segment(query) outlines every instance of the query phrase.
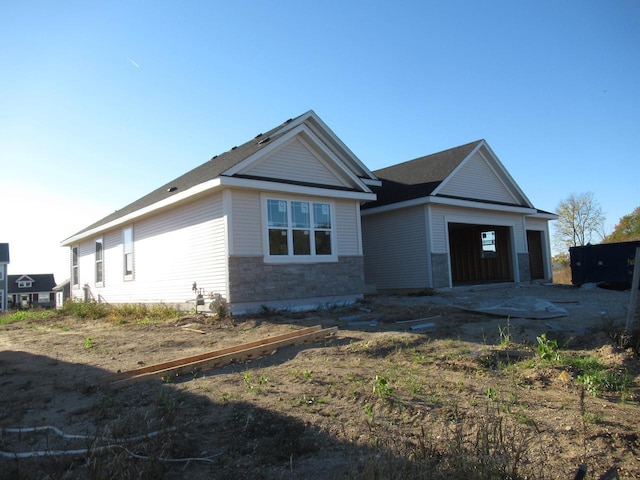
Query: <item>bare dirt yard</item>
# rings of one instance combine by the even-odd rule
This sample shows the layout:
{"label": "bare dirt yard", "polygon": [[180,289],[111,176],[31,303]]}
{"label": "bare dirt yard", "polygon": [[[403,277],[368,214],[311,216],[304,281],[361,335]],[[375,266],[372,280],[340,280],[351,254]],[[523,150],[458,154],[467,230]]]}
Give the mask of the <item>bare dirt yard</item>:
{"label": "bare dirt yard", "polygon": [[[526,478],[570,479],[582,463],[588,469],[587,478],[597,478],[614,466],[621,478],[640,478],[640,363],[636,351],[621,339],[631,292],[554,285],[506,286],[461,289],[420,296],[374,296],[352,306],[302,313],[265,311],[258,315],[219,319],[195,314],[161,321],[104,319],[86,321],[64,315],[16,321],[0,327],[0,478],[52,479],[175,478],[205,479]],[[313,344],[284,347],[267,356],[161,381],[156,379],[118,388],[103,384],[104,376],[288,333],[312,325],[338,326],[337,333]]]}

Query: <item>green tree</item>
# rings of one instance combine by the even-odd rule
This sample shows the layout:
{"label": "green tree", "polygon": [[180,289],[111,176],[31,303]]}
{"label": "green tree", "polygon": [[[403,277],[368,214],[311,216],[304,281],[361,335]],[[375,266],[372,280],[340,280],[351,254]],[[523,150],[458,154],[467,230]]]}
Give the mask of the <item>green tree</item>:
{"label": "green tree", "polygon": [[632,213],[624,216],[620,219],[618,224],[614,228],[613,232],[604,239],[604,243],[608,243],[629,241],[640,240],[640,205],[634,209]]}
{"label": "green tree", "polygon": [[579,194],[571,193],[567,199],[561,201],[556,209],[556,213],[558,217],[556,224],[555,239],[558,244],[567,248],[586,245],[593,242],[595,235],[600,241],[605,235],[603,234],[605,217],[601,207],[595,198],[592,192],[587,192]]}

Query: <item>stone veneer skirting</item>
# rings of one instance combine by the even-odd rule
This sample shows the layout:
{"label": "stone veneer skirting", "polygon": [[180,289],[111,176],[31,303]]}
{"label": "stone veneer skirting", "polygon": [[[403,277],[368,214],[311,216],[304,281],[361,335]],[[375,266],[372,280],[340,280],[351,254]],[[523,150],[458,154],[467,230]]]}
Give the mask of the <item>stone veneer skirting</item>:
{"label": "stone veneer skirting", "polygon": [[517,253],[518,262],[519,276],[521,282],[527,282],[531,281],[530,257],[529,253]]}
{"label": "stone veneer skirting", "polygon": [[431,257],[433,288],[446,288],[450,286],[449,267],[449,255],[445,253],[443,254],[438,254],[432,253]]}
{"label": "stone veneer skirting", "polygon": [[265,264],[263,257],[248,257],[234,256],[229,258],[229,296],[228,301],[232,303],[254,302],[269,302],[307,298],[352,295],[362,295],[365,290],[363,256],[341,256],[338,262],[293,264]]}

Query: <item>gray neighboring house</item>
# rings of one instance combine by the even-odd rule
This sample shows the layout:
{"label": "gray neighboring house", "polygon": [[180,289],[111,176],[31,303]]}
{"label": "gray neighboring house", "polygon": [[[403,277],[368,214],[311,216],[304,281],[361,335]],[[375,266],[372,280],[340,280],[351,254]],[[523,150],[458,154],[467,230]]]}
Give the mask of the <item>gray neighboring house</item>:
{"label": "gray neighboring house", "polygon": [[269,308],[305,309],[328,304],[350,303],[363,297],[365,291],[360,209],[361,203],[376,200],[371,188],[381,183],[312,110],[274,128],[218,156],[69,237],[61,243],[70,250],[71,294],[73,298],[114,303],[161,303],[193,307],[197,294],[202,294],[205,302],[213,304],[224,300],[233,314]]}
{"label": "gray neighboring house", "polygon": [[0,311],[7,311],[8,293],[8,265],[10,261],[9,250],[9,243],[0,243]]}
{"label": "gray neighboring house", "polygon": [[497,282],[526,282],[552,279],[551,257],[548,222],[558,217],[554,214],[536,209],[484,139],[372,172],[383,184],[374,188],[377,199],[362,206],[363,249],[365,257],[365,277],[369,290],[381,292],[410,291]]}
{"label": "gray neighboring house", "polygon": [[9,303],[16,308],[21,308],[40,307],[47,308],[55,306],[55,296],[54,289],[56,285],[53,274],[25,274],[21,275],[8,275],[8,293]]}

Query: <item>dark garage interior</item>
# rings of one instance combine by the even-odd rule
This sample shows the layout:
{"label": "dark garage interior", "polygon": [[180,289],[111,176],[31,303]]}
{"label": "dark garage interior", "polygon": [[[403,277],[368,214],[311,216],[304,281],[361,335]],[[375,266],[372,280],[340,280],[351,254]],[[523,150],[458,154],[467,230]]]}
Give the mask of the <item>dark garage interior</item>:
{"label": "dark garage interior", "polygon": [[513,281],[512,255],[511,251],[510,228],[504,226],[449,223],[448,225],[452,280],[453,285],[477,284]]}

